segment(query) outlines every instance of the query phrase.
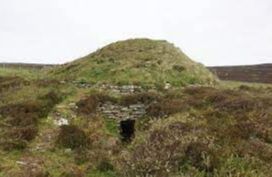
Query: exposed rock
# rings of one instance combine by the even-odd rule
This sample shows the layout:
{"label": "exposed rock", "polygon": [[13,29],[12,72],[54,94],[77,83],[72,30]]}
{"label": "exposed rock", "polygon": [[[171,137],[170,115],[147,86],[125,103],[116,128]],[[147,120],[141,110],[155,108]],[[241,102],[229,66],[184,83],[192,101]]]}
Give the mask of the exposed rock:
{"label": "exposed rock", "polygon": [[65,125],[69,125],[69,123],[67,119],[63,118],[58,118],[60,119],[54,120],[54,124],[60,126]]}
{"label": "exposed rock", "polygon": [[171,88],[171,84],[170,83],[166,83],[164,87],[165,90],[167,90]]}
{"label": "exposed rock", "polygon": [[74,81],[72,82],[76,87],[81,88],[91,88],[94,86],[92,84],[82,81]]}
{"label": "exposed rock", "polygon": [[111,103],[106,103],[104,104],[97,109],[102,113],[102,114],[108,118],[113,119],[120,121],[124,120],[131,119],[135,120],[144,116],[146,112],[146,106],[143,104],[136,104],[125,106],[118,105]]}
{"label": "exposed rock", "polygon": [[119,86],[115,85],[103,84],[100,88],[101,90],[105,90],[113,92],[119,94],[131,94],[143,91],[143,90],[141,86],[133,85],[125,85]]}
{"label": "exposed rock", "polygon": [[72,109],[77,109],[77,107],[76,103],[72,102],[73,103],[69,103],[69,107]]}

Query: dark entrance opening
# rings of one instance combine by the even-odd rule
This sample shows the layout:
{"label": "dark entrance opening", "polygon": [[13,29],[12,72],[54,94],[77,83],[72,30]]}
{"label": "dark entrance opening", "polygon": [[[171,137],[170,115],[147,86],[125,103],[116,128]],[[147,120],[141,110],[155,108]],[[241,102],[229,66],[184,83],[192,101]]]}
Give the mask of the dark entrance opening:
{"label": "dark entrance opening", "polygon": [[123,142],[129,142],[133,139],[135,131],[135,120],[128,119],[128,120],[121,121],[120,124],[120,132],[121,138]]}

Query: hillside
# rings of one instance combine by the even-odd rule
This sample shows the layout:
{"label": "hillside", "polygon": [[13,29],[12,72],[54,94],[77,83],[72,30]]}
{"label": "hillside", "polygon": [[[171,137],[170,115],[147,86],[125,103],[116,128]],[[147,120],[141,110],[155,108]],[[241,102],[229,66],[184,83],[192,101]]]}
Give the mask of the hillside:
{"label": "hillside", "polygon": [[210,70],[221,79],[224,80],[241,81],[248,82],[267,83],[272,83],[272,64],[264,64],[260,65],[256,65],[238,66],[231,66],[213,67],[209,67]]}
{"label": "hillside", "polygon": [[[222,80],[233,81],[238,81],[256,83],[272,83],[272,73],[271,75],[272,68],[272,64],[263,64],[259,65],[253,65],[231,66],[219,66],[207,67],[212,73],[220,79]],[[0,63],[0,68],[17,69],[42,69],[46,68],[59,67],[59,65],[34,64],[18,63]]]}
{"label": "hillside", "polygon": [[[26,67],[18,69],[10,67],[0,68],[0,177],[269,177],[272,173],[272,84],[231,83],[219,81],[201,65],[195,63],[166,41],[155,41],[142,39],[124,41],[111,44],[83,58],[70,63],[52,68],[36,69]],[[171,83],[169,87],[165,87],[166,82]]]}
{"label": "hillside", "polygon": [[48,68],[56,66],[57,65],[44,64],[28,63],[0,63],[0,68],[17,68],[15,69],[19,68],[34,69],[41,69]]}
{"label": "hillside", "polygon": [[164,85],[165,83],[169,83],[174,86],[178,86],[192,84],[200,84],[211,85],[216,82],[216,78],[202,65],[194,62],[181,51],[172,44],[165,41],[145,39],[130,39],[132,40],[121,41],[111,44],[87,56],[70,63],[63,65],[52,71],[51,76],[68,80],[78,80],[96,83],[102,82],[106,82],[114,84],[129,84],[152,85]]}

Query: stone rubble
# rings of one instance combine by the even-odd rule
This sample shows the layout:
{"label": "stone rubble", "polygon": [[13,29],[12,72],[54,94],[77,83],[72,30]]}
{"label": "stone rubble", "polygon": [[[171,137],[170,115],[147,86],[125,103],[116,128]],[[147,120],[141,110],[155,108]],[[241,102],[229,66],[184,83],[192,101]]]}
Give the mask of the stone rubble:
{"label": "stone rubble", "polygon": [[58,126],[67,125],[69,125],[69,123],[67,119],[63,118],[58,118],[60,119],[54,120],[54,124]]}
{"label": "stone rubble", "polygon": [[116,85],[106,84],[101,85],[86,83],[88,82],[73,81],[72,82],[76,87],[81,88],[92,88],[99,89],[105,91],[105,90],[120,94],[130,94],[140,92],[143,90],[141,86],[133,85],[124,85],[120,86]]}
{"label": "stone rubble", "polygon": [[124,85],[120,86],[114,85],[103,84],[100,88],[102,90],[106,90],[110,91],[114,93],[121,94],[131,94],[143,91],[143,90],[140,86],[132,85]]}

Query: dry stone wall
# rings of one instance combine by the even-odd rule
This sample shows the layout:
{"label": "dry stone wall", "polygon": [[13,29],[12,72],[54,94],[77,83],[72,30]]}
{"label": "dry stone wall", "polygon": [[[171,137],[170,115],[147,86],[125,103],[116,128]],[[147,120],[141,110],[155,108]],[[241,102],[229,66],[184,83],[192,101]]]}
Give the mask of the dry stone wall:
{"label": "dry stone wall", "polygon": [[129,94],[138,93],[143,91],[142,87],[135,85],[120,85],[122,86],[114,85],[109,85],[105,84],[99,87],[101,88],[99,89],[103,90],[110,91],[114,93],[121,94]]}
{"label": "dry stone wall", "polygon": [[[110,119],[114,119],[118,121],[121,121],[129,119],[135,120],[140,118],[144,116],[146,113],[147,106],[143,104],[139,103],[137,104],[127,105],[125,106],[110,102],[108,102],[103,104],[98,107],[98,112],[105,116],[105,117]],[[122,86],[116,85],[105,84],[99,85],[95,84],[93,85],[88,83],[80,82],[76,82],[77,81],[73,82],[73,84],[80,88],[89,88],[98,90],[102,92],[109,92],[122,95],[127,95],[144,92],[145,90],[141,86],[135,85],[120,85]]]}
{"label": "dry stone wall", "polygon": [[[99,110],[105,117],[119,121],[121,121],[129,119],[134,120],[138,119],[142,117],[146,114],[146,105],[139,103],[138,104],[126,105],[127,106],[115,104],[108,102],[99,107]],[[124,85],[120,86],[114,85],[110,85],[104,84],[99,88],[105,91],[109,91],[117,94],[126,95],[143,92],[143,90],[140,86],[134,85]]]}
{"label": "dry stone wall", "polygon": [[101,112],[104,116],[108,118],[118,120],[116,121],[121,121],[129,119],[135,120],[140,118],[144,116],[146,113],[146,106],[143,104],[134,104],[126,106],[124,106],[113,104],[109,102],[102,105],[98,108],[99,112]]}
{"label": "dry stone wall", "polygon": [[[103,91],[110,91],[119,94],[129,94],[138,93],[143,91],[143,88],[141,86],[133,85],[120,85],[122,86],[116,85],[104,84],[100,85],[87,83],[85,82],[74,81],[72,82],[76,87],[81,88],[90,88],[97,89]],[[64,80],[63,82],[65,82]]]}

